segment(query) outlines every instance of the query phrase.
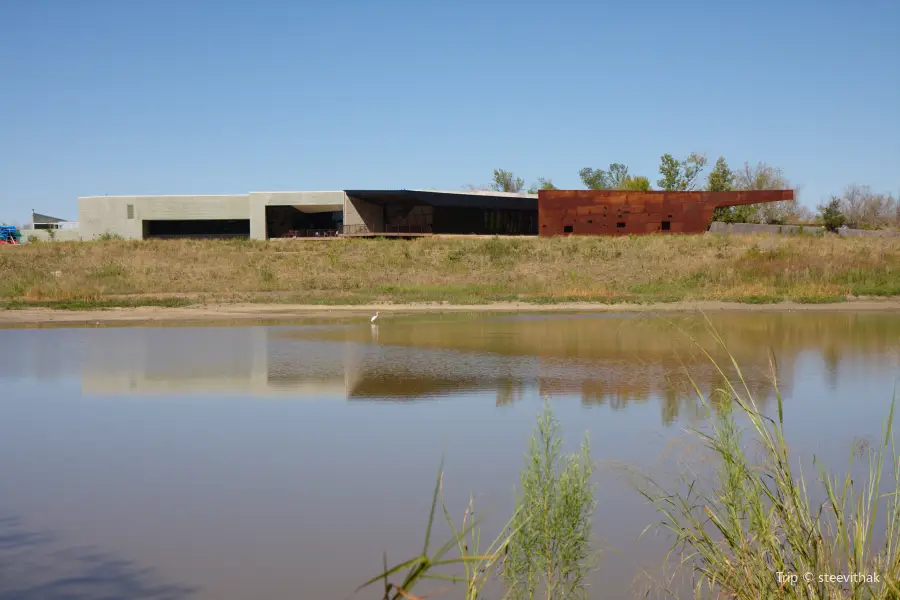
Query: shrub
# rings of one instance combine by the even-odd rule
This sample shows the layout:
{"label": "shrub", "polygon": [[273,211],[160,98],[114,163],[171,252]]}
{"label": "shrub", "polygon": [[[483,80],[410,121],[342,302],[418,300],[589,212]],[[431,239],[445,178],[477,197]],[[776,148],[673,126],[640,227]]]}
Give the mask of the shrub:
{"label": "shrub", "polygon": [[841,210],[841,200],[833,197],[827,205],[820,207],[821,218],[824,226],[828,231],[835,232],[845,224],[845,218]]}
{"label": "shrub", "polygon": [[[560,454],[561,441],[558,424],[546,402],[530,444],[526,465],[521,474],[522,490],[512,517],[491,544],[481,550],[480,541],[479,518],[474,518],[473,503],[470,499],[459,529],[455,526],[443,498],[443,472],[439,471],[421,555],[389,568],[385,557],[384,571],[358,588],[362,589],[379,581],[383,582],[385,600],[410,599],[412,587],[427,579],[441,579],[465,584],[465,600],[476,600],[487,582],[497,575],[507,586],[506,598],[534,598],[540,589],[541,596],[550,600],[586,597],[585,578],[590,568],[590,517],[595,505],[594,490],[590,480],[593,471],[587,438],[579,452],[565,457]],[[432,553],[428,545],[439,500],[445,518],[453,533],[453,538]],[[432,572],[441,568],[462,566],[464,576]],[[398,583],[390,582],[389,577],[405,570],[408,574]],[[459,557],[446,558],[455,546]]]}
{"label": "shrub", "polygon": [[588,440],[584,440],[579,453],[561,457],[559,426],[547,403],[538,420],[526,459],[526,466],[521,475],[521,494],[517,503],[516,535],[511,538],[504,576],[513,598],[534,598],[539,589],[541,596],[550,599],[585,597],[585,578],[590,568],[590,551],[591,515],[595,506],[594,490],[590,480],[593,471]]}

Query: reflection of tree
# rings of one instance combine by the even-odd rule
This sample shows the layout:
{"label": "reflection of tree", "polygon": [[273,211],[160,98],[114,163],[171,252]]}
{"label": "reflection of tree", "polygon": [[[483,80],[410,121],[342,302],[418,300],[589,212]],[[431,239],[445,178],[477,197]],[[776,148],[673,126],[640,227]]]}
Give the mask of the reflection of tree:
{"label": "reflection of tree", "polygon": [[0,519],[0,600],[103,600],[117,598],[140,600],[186,600],[199,590],[194,588],[160,582],[152,570],[139,567],[135,564],[89,547],[64,547],[55,536],[24,530],[17,519]]}
{"label": "reflection of tree", "polygon": [[[622,361],[607,361],[594,367],[584,367],[569,379],[554,377],[540,377],[539,384],[541,393],[549,396],[560,395],[580,395],[584,404],[597,405],[607,405],[614,410],[623,410],[633,404],[643,404],[654,398],[658,398],[661,404],[661,417],[664,424],[674,423],[686,408],[693,414],[699,413],[698,389],[702,397],[708,397],[718,390],[726,389],[727,383],[722,374],[708,359],[689,361],[687,357],[681,357],[680,361],[669,359],[656,364],[633,363]],[[765,410],[775,398],[768,373],[759,364],[742,370],[743,379],[723,361],[719,361],[722,369],[739,393],[746,394],[745,384],[761,409]]]}
{"label": "reflection of tree", "polygon": [[823,359],[825,363],[825,376],[828,387],[833,390],[837,388],[838,380],[838,370],[841,359],[840,349],[834,345],[823,349]]}
{"label": "reflection of tree", "polygon": [[520,400],[524,394],[524,385],[518,383],[511,379],[503,379],[497,382],[497,391],[496,406],[501,406],[510,405]]}
{"label": "reflection of tree", "polygon": [[[410,380],[422,379],[423,388],[483,389],[493,385],[499,406],[516,401],[511,382],[523,385],[529,376],[521,371],[485,370],[484,358],[537,358],[539,390],[546,395],[580,395],[585,404],[604,404],[618,410],[659,397],[662,421],[673,423],[686,408],[697,409],[696,385],[704,396],[723,386],[723,375],[698,348],[708,351],[730,380],[738,382],[731,358],[740,366],[744,381],[735,387],[747,387],[763,411],[770,407],[775,395],[768,375],[770,349],[779,361],[779,389],[790,402],[797,356],[809,350],[825,356],[830,386],[836,386],[840,361],[859,357],[881,360],[900,347],[900,318],[876,313],[721,313],[709,315],[709,320],[694,316],[608,318],[583,316],[524,319],[488,318],[433,323],[429,328],[397,323],[383,331],[377,347],[452,351],[455,356],[440,367],[445,379],[439,387],[432,368],[429,382],[420,368],[412,368],[418,373],[400,376],[409,366],[391,365],[388,370],[399,375],[393,381],[411,392]],[[367,332],[352,327],[303,333],[306,338],[353,341]],[[482,363],[462,368],[463,357],[479,356]],[[708,327],[712,326],[728,348],[727,354],[716,342]],[[388,395],[392,386],[385,384],[382,392]],[[385,371],[378,376],[391,379]]]}
{"label": "reflection of tree", "polygon": [[664,425],[669,425],[676,421],[679,413],[679,408],[678,406],[680,399],[684,398],[684,394],[677,393],[674,387],[669,387],[664,393],[663,397],[661,398],[662,410],[662,421]]}

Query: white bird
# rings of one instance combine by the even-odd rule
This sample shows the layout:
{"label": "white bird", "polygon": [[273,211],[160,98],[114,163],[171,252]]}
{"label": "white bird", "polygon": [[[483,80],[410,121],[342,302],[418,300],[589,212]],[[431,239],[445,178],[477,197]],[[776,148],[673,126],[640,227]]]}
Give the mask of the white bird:
{"label": "white bird", "polygon": [[371,317],[370,321],[371,323],[375,323],[379,315],[379,313],[380,312],[376,311],[375,315]]}

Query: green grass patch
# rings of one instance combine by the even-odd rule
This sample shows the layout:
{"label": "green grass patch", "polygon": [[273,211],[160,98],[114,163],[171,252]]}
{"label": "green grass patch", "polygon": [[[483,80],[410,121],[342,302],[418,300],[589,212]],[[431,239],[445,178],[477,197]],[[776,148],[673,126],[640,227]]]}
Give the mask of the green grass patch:
{"label": "green grass patch", "polygon": [[883,297],[900,296],[900,282],[886,282],[882,283],[850,285],[850,291],[853,295],[860,296],[876,296]]}
{"label": "green grass patch", "polygon": [[763,305],[764,304],[777,304],[783,302],[784,298],[780,296],[768,295],[745,295],[741,296],[737,296],[725,299],[724,301],[738,303]]}
{"label": "green grass patch", "polygon": [[846,297],[839,295],[808,295],[804,296],[800,296],[792,298],[792,301],[803,304],[820,304],[837,303],[846,302]]}
{"label": "green grass patch", "polygon": [[639,304],[643,303],[640,297],[632,295],[614,295],[599,294],[595,295],[520,295],[514,299],[520,302],[542,305],[546,305],[572,303],[588,303],[607,304],[611,305],[618,304]]}
{"label": "green grass patch", "polygon": [[40,301],[10,300],[0,303],[0,308],[10,310],[19,310],[33,308],[47,308],[61,310],[83,311],[92,310],[102,310],[114,308],[157,307],[173,308],[190,306],[196,302],[189,299],[183,298],[128,298],[124,299],[82,299],[60,300]]}
{"label": "green grass patch", "polygon": [[397,302],[447,302],[457,304],[475,304],[516,300],[517,296],[504,283],[482,285],[478,284],[406,284],[394,285],[388,284],[376,286],[371,292],[382,300]]}
{"label": "green grass patch", "polygon": [[115,263],[108,263],[94,269],[91,269],[88,273],[89,277],[102,281],[123,278],[129,273],[123,265]]}

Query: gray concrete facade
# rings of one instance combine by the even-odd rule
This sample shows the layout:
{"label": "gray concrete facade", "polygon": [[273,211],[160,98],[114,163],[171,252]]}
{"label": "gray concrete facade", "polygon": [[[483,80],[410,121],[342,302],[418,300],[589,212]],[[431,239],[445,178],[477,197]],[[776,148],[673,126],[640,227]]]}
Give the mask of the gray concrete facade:
{"label": "gray concrete facade", "polygon": [[126,239],[143,239],[147,235],[145,221],[238,220],[250,220],[250,238],[263,240],[267,238],[266,221],[266,206],[290,206],[307,213],[338,211],[344,210],[347,195],[342,191],[305,191],[301,192],[255,192],[237,195],[121,196],[96,196],[79,198],[79,208],[80,238],[86,240],[97,239],[105,234],[116,235]]}
{"label": "gray concrete facade", "polygon": [[117,235],[125,239],[141,239],[145,237],[144,221],[155,220],[200,220],[219,219],[224,220],[249,218],[249,194],[239,195],[150,196],[104,196],[79,198],[79,223],[82,239],[89,240],[96,239],[105,234]]}
{"label": "gray concrete facade", "polygon": [[[348,234],[376,234],[385,232],[389,226],[399,232],[432,233],[435,216],[434,202],[454,210],[508,210],[512,196],[536,203],[535,195],[485,192],[418,190],[337,190],[331,191],[256,192],[226,195],[89,196],[79,198],[79,229],[76,239],[93,240],[108,235],[129,239],[144,239],[148,237],[182,237],[186,236],[221,237],[248,236],[252,239],[263,240],[274,237],[314,234],[332,235],[336,230]],[[464,213],[477,224],[483,221],[479,215],[473,219],[470,213]]]}
{"label": "gray concrete facade", "polygon": [[343,205],[344,217],[344,224],[345,228],[356,233],[376,232],[381,231],[384,226],[384,212],[382,206],[357,198],[348,197],[345,193],[344,207]]}

